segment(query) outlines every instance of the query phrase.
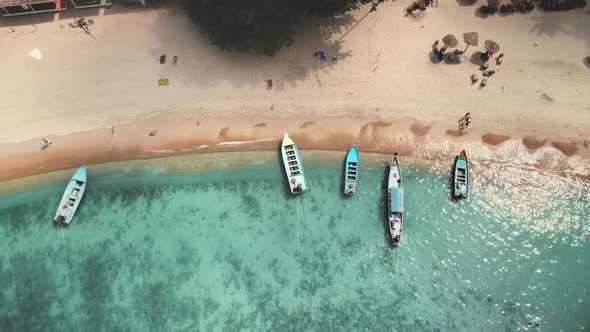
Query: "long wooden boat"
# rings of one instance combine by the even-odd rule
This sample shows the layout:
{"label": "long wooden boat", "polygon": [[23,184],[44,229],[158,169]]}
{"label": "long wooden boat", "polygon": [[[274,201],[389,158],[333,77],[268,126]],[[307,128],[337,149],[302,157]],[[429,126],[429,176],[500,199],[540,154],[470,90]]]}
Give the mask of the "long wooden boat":
{"label": "long wooden boat", "polygon": [[388,225],[393,246],[396,247],[400,245],[402,237],[403,227],[404,198],[403,185],[399,163],[397,156],[395,152],[390,166],[388,182]]}
{"label": "long wooden boat", "polygon": [[297,146],[286,132],[282,142],[281,152],[284,166],[289,183],[289,187],[292,194],[300,194],[306,191],[307,189],[301,158]]}
{"label": "long wooden boat", "polygon": [[70,180],[63,195],[53,221],[58,224],[69,225],[73,218],[79,206],[81,200],[85,192],[87,181],[87,174],[85,166],[81,166],[75,173]]}
{"label": "long wooden boat", "polygon": [[356,145],[353,145],[348,152],[346,160],[344,184],[344,194],[349,195],[356,194],[357,190],[359,176],[360,164],[360,160],[358,152]]}
{"label": "long wooden boat", "polygon": [[456,198],[467,198],[468,194],[469,176],[468,162],[465,150],[462,150],[460,154],[455,158],[453,173],[453,196]]}

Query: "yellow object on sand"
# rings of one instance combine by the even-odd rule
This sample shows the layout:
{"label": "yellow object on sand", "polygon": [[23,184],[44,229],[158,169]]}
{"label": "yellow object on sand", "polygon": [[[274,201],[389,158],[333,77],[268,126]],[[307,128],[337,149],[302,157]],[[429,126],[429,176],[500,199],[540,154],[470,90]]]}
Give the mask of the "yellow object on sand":
{"label": "yellow object on sand", "polygon": [[158,84],[160,86],[168,86],[169,84],[169,80],[167,79],[159,79]]}

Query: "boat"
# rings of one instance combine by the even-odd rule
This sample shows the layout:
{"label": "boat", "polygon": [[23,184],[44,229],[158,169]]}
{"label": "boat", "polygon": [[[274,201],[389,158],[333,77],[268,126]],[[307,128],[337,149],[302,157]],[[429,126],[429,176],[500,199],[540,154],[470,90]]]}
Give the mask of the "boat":
{"label": "boat", "polygon": [[395,152],[390,166],[388,182],[388,225],[393,246],[398,247],[401,243],[403,228],[404,196],[402,178],[398,158],[397,159],[398,154]]}
{"label": "boat", "polygon": [[466,153],[463,149],[460,154],[455,158],[453,173],[453,197],[458,198],[467,198],[468,194],[468,184],[469,180],[468,163]]}
{"label": "boat", "polygon": [[289,182],[289,186],[291,193],[296,195],[305,192],[307,189],[301,158],[297,146],[286,132],[282,141],[281,152],[287,177]]}
{"label": "boat", "polygon": [[356,194],[357,190],[358,180],[360,165],[360,160],[358,152],[356,145],[353,145],[348,152],[346,159],[345,175],[344,184],[344,194],[349,195]]}
{"label": "boat", "polygon": [[63,195],[53,221],[59,225],[69,225],[73,218],[79,206],[81,200],[85,192],[87,180],[86,166],[80,166],[70,180]]}

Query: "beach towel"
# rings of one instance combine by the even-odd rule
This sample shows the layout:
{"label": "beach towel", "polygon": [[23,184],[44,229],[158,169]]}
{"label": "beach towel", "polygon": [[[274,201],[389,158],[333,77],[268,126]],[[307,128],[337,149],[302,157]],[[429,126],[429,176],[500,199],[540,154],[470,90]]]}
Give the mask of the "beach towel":
{"label": "beach towel", "polygon": [[319,51],[319,56],[320,60],[326,60],[326,57],[324,51]]}
{"label": "beach towel", "polygon": [[169,84],[169,80],[167,79],[159,79],[158,84],[160,86],[168,86]]}
{"label": "beach towel", "polygon": [[164,64],[166,61],[166,55],[161,55],[159,59],[160,63],[160,64]]}
{"label": "beach towel", "polygon": [[42,55],[41,51],[37,48],[38,49],[31,50],[29,53],[30,56],[40,61],[42,59]]}

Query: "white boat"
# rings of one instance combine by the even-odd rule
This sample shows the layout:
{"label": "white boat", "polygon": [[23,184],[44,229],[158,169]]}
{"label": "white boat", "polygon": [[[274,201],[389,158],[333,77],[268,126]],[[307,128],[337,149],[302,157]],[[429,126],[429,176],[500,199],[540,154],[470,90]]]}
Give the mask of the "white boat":
{"label": "white boat", "polygon": [[73,218],[79,206],[81,200],[85,192],[87,180],[86,166],[81,166],[75,173],[70,180],[63,195],[54,218],[54,223],[60,224],[69,225]]}
{"label": "white boat", "polygon": [[388,225],[393,246],[396,247],[400,245],[402,237],[403,227],[404,198],[403,185],[400,168],[396,152],[394,155],[390,167],[388,182]]}
{"label": "white boat", "polygon": [[467,198],[468,193],[469,177],[469,171],[467,158],[465,150],[462,150],[460,154],[456,156],[453,171],[453,179],[452,177],[453,185],[453,197],[458,198]]}
{"label": "white boat", "polygon": [[290,190],[292,194],[301,194],[307,190],[301,158],[297,147],[290,137],[285,133],[282,143],[281,150],[284,166],[289,183]]}

